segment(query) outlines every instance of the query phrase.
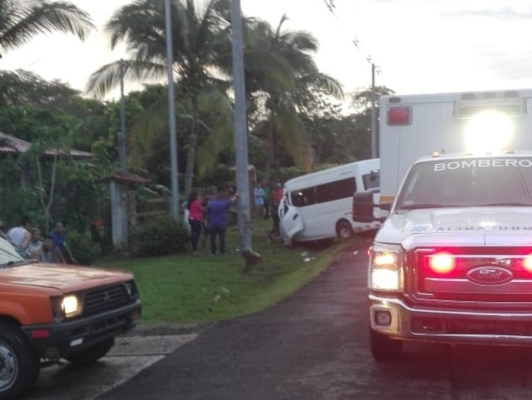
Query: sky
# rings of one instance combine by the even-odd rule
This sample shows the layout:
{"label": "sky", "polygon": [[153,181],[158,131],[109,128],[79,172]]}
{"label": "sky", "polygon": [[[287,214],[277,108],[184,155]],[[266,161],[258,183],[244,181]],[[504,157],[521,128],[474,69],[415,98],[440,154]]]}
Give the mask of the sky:
{"label": "sky", "polygon": [[[261,17],[276,26],[284,13],[289,19],[285,25],[287,29],[309,31],[319,40],[320,49],[315,58],[321,71],[339,80],[347,93],[370,87],[372,80],[372,64],[376,65],[375,84],[388,87],[399,94],[430,93],[532,88],[532,3],[528,0],[257,0],[241,0],[243,15]],[[75,88],[83,91],[90,75],[101,66],[127,56],[122,46],[111,52],[108,38],[101,28],[116,10],[133,0],[70,0],[77,6],[90,13],[99,29],[86,42],[80,42],[76,37],[56,33],[34,39],[21,49],[6,53],[0,61],[1,69],[8,70],[23,69],[32,71],[47,79],[59,79]]]}

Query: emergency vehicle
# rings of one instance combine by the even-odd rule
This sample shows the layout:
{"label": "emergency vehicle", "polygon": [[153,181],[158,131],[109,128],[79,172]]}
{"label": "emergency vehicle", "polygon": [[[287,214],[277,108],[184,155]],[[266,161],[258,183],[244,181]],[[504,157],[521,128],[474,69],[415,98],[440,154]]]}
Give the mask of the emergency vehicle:
{"label": "emergency vehicle", "polygon": [[[380,102],[381,197],[368,193],[355,193],[353,204],[353,218],[361,222],[380,220],[384,223],[377,233],[369,253],[368,285],[369,289],[368,308],[371,352],[376,360],[387,361],[401,357],[403,341],[428,341],[444,343],[472,343],[532,346],[532,90],[481,92],[399,96],[383,96]],[[379,209],[389,211],[385,219],[375,212],[376,201]]]}

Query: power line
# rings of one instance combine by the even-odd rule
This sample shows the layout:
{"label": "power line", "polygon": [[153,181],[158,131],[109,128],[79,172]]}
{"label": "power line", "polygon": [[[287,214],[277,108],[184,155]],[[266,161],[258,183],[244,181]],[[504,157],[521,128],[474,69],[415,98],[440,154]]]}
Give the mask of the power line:
{"label": "power line", "polygon": [[[352,43],[355,47],[363,56],[366,61],[371,65],[375,65],[373,58],[369,53],[365,51],[359,39],[355,35],[355,38],[351,40]],[[335,0],[322,0],[328,9],[334,17],[338,22],[346,34],[347,31],[344,25],[336,13],[336,9]],[[375,66],[375,72],[380,75],[381,72],[380,67]]]}

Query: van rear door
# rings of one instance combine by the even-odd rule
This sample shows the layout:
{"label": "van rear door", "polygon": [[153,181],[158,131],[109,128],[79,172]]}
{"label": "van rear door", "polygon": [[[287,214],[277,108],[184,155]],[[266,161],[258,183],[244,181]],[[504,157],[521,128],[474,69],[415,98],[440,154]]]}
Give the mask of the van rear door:
{"label": "van rear door", "polygon": [[302,219],[299,212],[296,207],[289,204],[285,193],[281,201],[278,209],[280,221],[279,224],[281,236],[285,245],[291,245],[294,237],[299,232],[303,231],[304,227]]}

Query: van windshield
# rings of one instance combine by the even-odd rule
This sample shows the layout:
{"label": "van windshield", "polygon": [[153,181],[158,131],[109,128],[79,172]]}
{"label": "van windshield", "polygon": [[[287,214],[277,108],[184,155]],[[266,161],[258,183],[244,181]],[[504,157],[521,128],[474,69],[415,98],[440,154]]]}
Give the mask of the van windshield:
{"label": "van windshield", "polygon": [[483,158],[479,157],[454,160],[438,160],[414,165],[407,176],[398,196],[396,211],[429,208],[500,206],[532,206],[532,158],[516,157],[490,158]]}

